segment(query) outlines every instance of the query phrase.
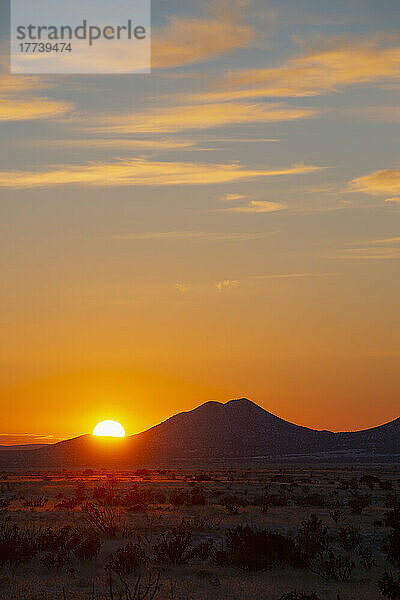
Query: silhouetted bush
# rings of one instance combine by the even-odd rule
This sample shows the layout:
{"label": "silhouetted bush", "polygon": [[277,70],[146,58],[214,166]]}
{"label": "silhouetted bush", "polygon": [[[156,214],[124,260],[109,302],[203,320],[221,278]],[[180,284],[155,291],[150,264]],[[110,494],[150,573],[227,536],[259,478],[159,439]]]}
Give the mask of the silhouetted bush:
{"label": "silhouetted bush", "polygon": [[42,508],[47,504],[48,500],[46,497],[40,496],[41,497],[32,498],[24,501],[24,503],[23,503],[26,508],[30,508],[32,510],[36,508]]}
{"label": "silhouetted bush", "polygon": [[8,563],[16,565],[29,561],[35,556],[37,549],[37,542],[35,534],[32,530],[18,528],[17,524],[13,524],[7,519],[0,524],[0,566]]}
{"label": "silhouetted bush", "polygon": [[337,525],[340,520],[341,520],[343,516],[343,512],[341,510],[337,509],[334,509],[328,512],[330,517]]}
{"label": "silhouetted bush", "polygon": [[307,520],[303,521],[296,537],[296,542],[304,557],[304,560],[309,563],[314,558],[318,555],[328,550],[330,546],[330,538],[327,527],[322,522],[314,513]]}
{"label": "silhouetted bush", "polygon": [[137,569],[145,564],[146,560],[146,554],[142,547],[138,544],[127,543],[127,545],[119,549],[113,553],[111,555],[108,562],[108,569],[110,569],[120,576],[124,577],[129,575]]}
{"label": "silhouetted bush", "polygon": [[352,526],[346,527],[341,527],[339,531],[339,542],[342,548],[347,551],[352,551],[360,545],[361,541],[361,535],[358,529]]}
{"label": "silhouetted bush", "polygon": [[238,496],[234,495],[228,495],[223,497],[219,500],[219,504],[224,507],[228,514],[239,514],[245,503],[244,503],[243,499]]}
{"label": "silhouetted bush", "polygon": [[90,525],[98,531],[111,538],[117,535],[119,523],[119,517],[114,513],[110,507],[106,506],[97,506],[92,503],[87,503],[82,507],[82,511],[87,522]]}
{"label": "silhouetted bush", "polygon": [[193,536],[193,529],[191,523],[183,519],[180,524],[169,532],[163,535],[161,540],[154,546],[153,550],[156,560],[163,563],[176,564],[186,563],[189,559],[192,553],[193,548],[192,544]]}
{"label": "silhouetted bush", "polygon": [[297,591],[293,591],[288,593],[281,596],[280,600],[320,600],[319,596],[314,592],[310,593],[311,594],[303,593],[298,593]]}
{"label": "silhouetted bush", "polygon": [[217,552],[217,561],[222,564],[228,564],[237,567],[249,570],[259,570],[276,566],[287,564],[294,566],[303,566],[303,561],[294,541],[290,538],[279,533],[262,530],[254,529],[248,526],[239,525],[226,531],[226,550],[221,550]]}
{"label": "silhouetted bush", "polygon": [[378,582],[378,587],[382,595],[389,600],[400,600],[400,577],[394,578],[392,574],[385,573]]}
{"label": "silhouetted bush", "polygon": [[332,550],[327,550],[312,561],[311,571],[319,575],[325,580],[337,579],[344,582],[349,579],[355,566],[354,562],[349,558],[345,556],[335,556]]}
{"label": "silhouetted bush", "polygon": [[358,492],[353,492],[351,497],[348,501],[348,504],[353,514],[361,514],[365,508],[366,508],[370,505],[371,497],[367,494],[362,494]]}

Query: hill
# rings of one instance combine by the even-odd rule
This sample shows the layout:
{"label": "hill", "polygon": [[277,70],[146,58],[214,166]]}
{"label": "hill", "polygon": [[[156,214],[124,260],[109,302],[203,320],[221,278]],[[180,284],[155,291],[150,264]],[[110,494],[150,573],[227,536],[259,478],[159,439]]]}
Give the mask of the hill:
{"label": "hill", "polygon": [[36,469],[100,467],[111,468],[132,468],[139,465],[159,465],[167,463],[189,463],[193,462],[238,461],[285,458],[294,459],[363,459],[376,457],[383,460],[398,459],[400,452],[400,418],[381,426],[362,431],[337,433],[316,430],[296,425],[275,416],[249,400],[243,398],[225,403],[208,402],[188,412],[182,412],[139,434],[121,439],[95,438],[89,434],[36,449],[25,450],[20,447],[12,451],[0,452],[0,468],[5,469],[19,468]]}

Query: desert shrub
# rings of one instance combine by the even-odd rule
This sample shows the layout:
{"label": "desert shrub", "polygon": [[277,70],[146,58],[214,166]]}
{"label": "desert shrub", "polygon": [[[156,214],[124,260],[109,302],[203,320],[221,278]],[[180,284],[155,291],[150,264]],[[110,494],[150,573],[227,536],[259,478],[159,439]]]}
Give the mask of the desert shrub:
{"label": "desert shrub", "polygon": [[288,593],[281,596],[280,600],[320,600],[319,596],[314,592],[310,593],[311,594],[303,593],[298,593],[297,591],[293,591]]}
{"label": "desert shrub", "polygon": [[226,550],[220,550],[217,554],[217,561],[222,564],[227,564],[244,569],[251,570],[259,570],[279,565],[288,564],[299,567],[302,563],[302,558],[297,549],[294,541],[290,538],[278,533],[265,530],[254,529],[249,526],[238,525],[237,527],[227,530],[226,535]]}
{"label": "desert shrub", "polygon": [[219,500],[219,504],[224,507],[228,514],[238,514],[242,509],[244,504],[243,500],[239,497],[234,495],[228,495],[223,497]]}
{"label": "desert shrub", "polygon": [[34,530],[23,529],[19,528],[16,524],[12,524],[8,518],[0,524],[0,566],[8,563],[15,565],[30,561],[35,556],[37,549],[37,544]]}
{"label": "desert shrub", "polygon": [[93,532],[87,530],[80,537],[76,544],[72,549],[73,553],[78,560],[85,561],[92,560],[99,555],[102,543],[100,538]]}
{"label": "desert shrub", "polygon": [[387,512],[384,519],[386,526],[390,527],[396,530],[400,531],[400,506],[395,506],[393,509]]}
{"label": "desert shrub", "polygon": [[187,504],[188,497],[188,493],[182,490],[175,490],[171,492],[169,500],[171,505],[177,506],[181,506]]}
{"label": "desert shrub", "polygon": [[377,477],[372,475],[366,474],[367,475],[363,475],[360,479],[360,483],[366,485],[370,490],[374,489],[375,485],[380,483],[380,479]]}
{"label": "desert shrub", "polygon": [[77,504],[79,504],[85,501],[87,493],[87,486],[85,482],[79,482],[76,487],[75,490],[75,498],[77,502]]}
{"label": "desert shrub", "polygon": [[338,509],[334,509],[328,512],[330,517],[335,523],[336,525],[342,519],[343,515],[342,511]]}
{"label": "desert shrub", "polygon": [[352,513],[360,515],[363,511],[366,508],[370,505],[371,497],[367,494],[362,494],[356,491],[355,491],[349,499],[348,504],[350,508]]}
{"label": "desert shrub", "polygon": [[202,560],[207,560],[205,559],[213,558],[216,550],[214,542],[212,539],[210,539],[201,542],[194,547],[192,551],[192,556],[198,558]]}
{"label": "desert shrub", "polygon": [[44,566],[49,569],[61,569],[70,564],[73,557],[81,561],[91,560],[99,554],[101,546],[101,539],[92,531],[87,529],[75,528],[71,526],[65,526],[59,529],[54,529],[48,528],[40,532],[38,536],[38,550],[42,552],[41,561]]}
{"label": "desert shrub", "polygon": [[187,562],[191,555],[193,548],[192,544],[193,536],[193,529],[191,523],[183,519],[180,524],[169,532],[163,535],[161,539],[153,548],[154,555],[157,561],[164,563],[175,564],[182,564]]}
{"label": "desert shrub", "polygon": [[330,546],[330,538],[327,527],[323,525],[322,521],[314,514],[307,519],[303,521],[296,537],[296,541],[299,548],[303,554],[307,563],[318,555],[328,550]]}
{"label": "desert shrub", "polygon": [[381,481],[379,484],[380,489],[388,491],[391,491],[393,488],[393,482],[390,480],[383,480],[385,481]]}
{"label": "desert shrub", "polygon": [[145,564],[146,560],[146,554],[140,544],[134,544],[130,542],[125,546],[120,548],[110,555],[107,567],[122,577],[128,576],[137,569]]}
{"label": "desert shrub", "polygon": [[203,489],[199,487],[194,487],[191,491],[189,495],[188,502],[189,505],[194,506],[203,506],[207,504],[207,501],[205,493]]}
{"label": "desert shrub", "polygon": [[194,480],[197,482],[203,482],[212,481],[212,479],[208,474],[204,473],[201,473],[194,476]]}
{"label": "desert shrub", "polygon": [[377,566],[377,564],[374,558],[372,550],[368,547],[360,547],[359,549],[359,553],[360,563],[361,567],[368,571]]}
{"label": "desert shrub", "polygon": [[342,548],[347,551],[352,551],[360,545],[361,541],[361,535],[359,530],[352,526],[346,527],[341,527],[339,531],[339,542]]}
{"label": "desert shrub", "polygon": [[264,501],[268,506],[273,507],[283,507],[288,505],[289,504],[289,500],[287,495],[282,493],[281,494],[265,493],[264,497]]}
{"label": "desert shrub", "polygon": [[400,600],[400,577],[394,578],[392,574],[385,573],[378,582],[378,587],[382,595],[389,600]]}
{"label": "desert shrub", "polygon": [[29,508],[33,510],[36,508],[42,508],[47,504],[48,500],[46,497],[42,496],[34,498],[32,498],[24,501],[24,507]]}
{"label": "desert shrub", "polygon": [[71,510],[77,507],[79,503],[78,504],[78,500],[74,497],[69,497],[71,498],[66,498],[62,500],[55,505],[55,508],[59,510]]}
{"label": "desert shrub", "polygon": [[400,568],[400,534],[399,530],[395,529],[387,536],[383,544],[383,552],[386,560],[395,566]]}
{"label": "desert shrub", "polygon": [[322,507],[326,507],[327,503],[325,496],[317,492],[313,492],[305,495],[295,496],[293,499],[294,504],[301,506]]}
{"label": "desert shrub", "polygon": [[197,487],[193,487],[190,491],[179,490],[175,490],[171,492],[169,500],[172,505],[177,506],[181,506],[186,505],[188,506],[203,505],[203,506],[207,504],[206,496],[202,488]]}
{"label": "desert shrub", "polygon": [[116,537],[120,522],[119,515],[116,515],[110,507],[106,506],[97,506],[92,503],[87,503],[81,508],[87,523],[99,532],[111,538]]}
{"label": "desert shrub", "polygon": [[5,498],[0,498],[0,511],[4,511],[7,510],[10,504],[10,500]]}
{"label": "desert shrub", "polygon": [[332,550],[327,550],[312,561],[311,570],[315,573],[319,575],[325,580],[337,579],[344,582],[349,579],[355,566],[354,562],[348,557],[339,555],[335,556]]}

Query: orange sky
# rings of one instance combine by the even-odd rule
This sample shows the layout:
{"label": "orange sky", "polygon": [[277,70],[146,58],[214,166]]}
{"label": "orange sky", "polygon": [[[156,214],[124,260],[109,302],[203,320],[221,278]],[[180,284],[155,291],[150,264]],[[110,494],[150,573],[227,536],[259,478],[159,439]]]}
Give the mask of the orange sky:
{"label": "orange sky", "polygon": [[[389,0],[377,11],[375,1],[365,0],[362,15],[357,4],[310,0],[266,3],[262,0],[213,1],[200,8],[193,0],[178,6],[154,1],[153,74],[103,77],[10,76],[4,51],[0,71],[0,338],[0,443],[48,442],[89,432],[98,421],[109,418],[120,421],[128,434],[138,432],[182,410],[189,410],[205,401],[247,397],[273,413],[298,424],[334,430],[367,428],[397,418],[400,381],[399,259],[400,171],[398,159],[400,59],[399,5]],[[0,29],[3,51],[6,33]]]}

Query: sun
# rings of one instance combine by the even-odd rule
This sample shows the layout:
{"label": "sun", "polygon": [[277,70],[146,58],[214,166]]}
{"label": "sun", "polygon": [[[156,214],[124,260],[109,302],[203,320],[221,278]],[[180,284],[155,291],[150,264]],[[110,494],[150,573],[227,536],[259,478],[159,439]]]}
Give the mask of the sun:
{"label": "sun", "polygon": [[95,427],[93,431],[93,435],[97,436],[120,437],[125,437],[125,431],[121,424],[116,421],[112,420],[105,420],[98,423]]}

